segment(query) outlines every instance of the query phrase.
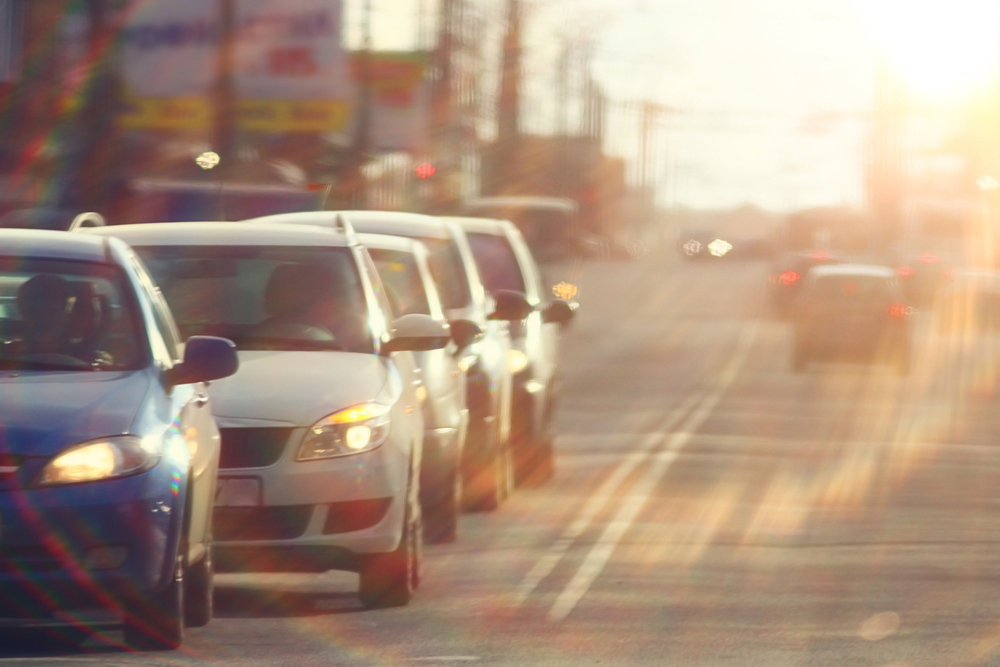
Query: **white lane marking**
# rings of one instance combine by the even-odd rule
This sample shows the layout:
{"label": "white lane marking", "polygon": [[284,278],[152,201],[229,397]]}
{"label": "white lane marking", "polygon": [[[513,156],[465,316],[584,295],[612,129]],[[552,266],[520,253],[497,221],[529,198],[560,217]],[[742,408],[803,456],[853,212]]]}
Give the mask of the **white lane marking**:
{"label": "white lane marking", "polygon": [[697,408],[684,422],[680,429],[668,438],[665,449],[655,456],[654,462],[636,483],[626,501],[590,551],[572,579],[561,592],[550,610],[548,618],[556,623],[565,620],[602,572],[618,544],[645,505],[670,466],[677,458],[680,451],[692,438],[697,429],[706,421],[736,377],[746,360],[756,328],[755,321],[752,326],[744,330],[737,350],[724,370],[715,389],[701,401]]}
{"label": "white lane marking", "polygon": [[428,657],[411,658],[409,661],[414,662],[469,662],[478,661],[481,659],[476,656],[432,656]]}
{"label": "white lane marking", "polygon": [[703,395],[696,394],[685,399],[679,407],[672,411],[660,426],[660,431],[648,434],[644,439],[637,450],[629,454],[602,485],[596,494],[591,497],[580,513],[544,555],[525,576],[517,588],[511,604],[516,607],[524,603],[537,586],[554,570],[572,544],[586,532],[595,519],[603,510],[618,489],[635,469],[647,459],[652,451],[665,440],[666,434],[662,431],[668,431],[684,418]]}

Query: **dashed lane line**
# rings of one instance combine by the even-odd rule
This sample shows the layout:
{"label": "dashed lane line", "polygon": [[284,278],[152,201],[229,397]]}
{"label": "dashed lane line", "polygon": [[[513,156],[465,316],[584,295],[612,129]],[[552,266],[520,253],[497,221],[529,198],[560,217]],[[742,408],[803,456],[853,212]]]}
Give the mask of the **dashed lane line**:
{"label": "dashed lane line", "polygon": [[681,450],[692,438],[699,427],[706,421],[734,381],[747,358],[756,329],[756,321],[744,330],[737,350],[724,370],[714,390],[698,402],[697,408],[691,413],[678,430],[667,438],[665,448],[655,455],[653,463],[636,483],[626,501],[590,551],[574,576],[559,595],[549,612],[548,618],[554,622],[560,622],[568,616],[603,571],[618,544],[630,527]]}

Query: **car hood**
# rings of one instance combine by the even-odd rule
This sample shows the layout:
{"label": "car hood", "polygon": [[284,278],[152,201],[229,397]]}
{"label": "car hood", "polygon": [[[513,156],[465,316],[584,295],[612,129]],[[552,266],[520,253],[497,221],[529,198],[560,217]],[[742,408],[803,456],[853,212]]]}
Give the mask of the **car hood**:
{"label": "car hood", "polygon": [[89,440],[127,432],[148,392],[151,379],[146,371],[89,373],[73,372],[25,372],[0,374],[0,453],[34,456],[51,456],[67,446]]}
{"label": "car hood", "polygon": [[254,423],[308,427],[332,412],[377,399],[387,381],[387,366],[377,355],[331,351],[239,351],[240,368],[235,375],[212,383],[210,390],[214,413],[221,427],[249,426]]}

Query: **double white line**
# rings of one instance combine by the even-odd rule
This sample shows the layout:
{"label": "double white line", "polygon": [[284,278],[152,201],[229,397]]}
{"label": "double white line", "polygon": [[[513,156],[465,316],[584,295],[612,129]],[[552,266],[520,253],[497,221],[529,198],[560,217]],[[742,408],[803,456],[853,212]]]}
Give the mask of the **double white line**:
{"label": "double white line", "polygon": [[638,449],[627,456],[548,551],[527,574],[519,585],[513,600],[515,607],[523,604],[534,590],[556,567],[569,549],[588,529],[629,476],[641,465],[652,459],[652,463],[637,481],[626,500],[590,551],[572,579],[559,595],[548,614],[550,620],[558,622],[566,618],[600,575],[618,545],[681,450],[710,415],[733,382],[746,360],[756,328],[756,321],[743,331],[738,348],[725,368],[719,381],[711,391],[693,394],[665,418],[658,431],[650,434],[643,440]]}

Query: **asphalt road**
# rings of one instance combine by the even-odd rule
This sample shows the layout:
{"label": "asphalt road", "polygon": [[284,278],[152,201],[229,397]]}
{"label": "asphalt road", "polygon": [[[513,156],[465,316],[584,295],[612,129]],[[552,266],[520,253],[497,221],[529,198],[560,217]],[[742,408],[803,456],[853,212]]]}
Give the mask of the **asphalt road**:
{"label": "asphalt road", "polygon": [[426,548],[423,584],[409,608],[367,612],[356,602],[354,574],[219,576],[216,620],[206,629],[190,631],[183,651],[134,655],[115,646],[116,630],[72,653],[44,643],[0,647],[0,664],[397,665],[463,663],[506,665],[852,665],[880,667],[1000,664],[1000,419],[994,394],[1000,357],[997,339],[942,336],[919,321],[913,374],[904,380],[886,369],[831,364],[798,376],[789,371],[787,326],[761,315],[764,267],[758,263],[688,264],[653,257],[639,262],[589,266],[581,294],[585,305],[566,345],[556,480],[538,489],[521,490],[496,513],[463,517],[458,543]]}

